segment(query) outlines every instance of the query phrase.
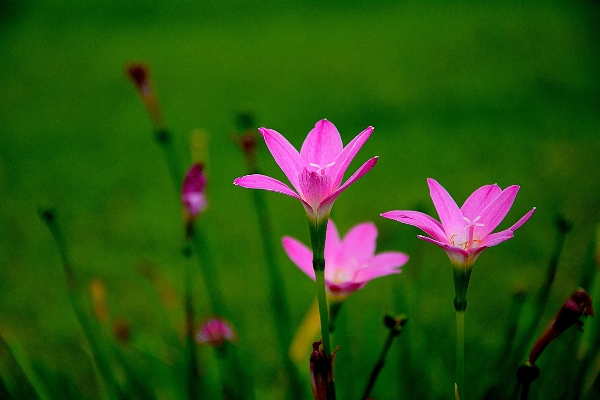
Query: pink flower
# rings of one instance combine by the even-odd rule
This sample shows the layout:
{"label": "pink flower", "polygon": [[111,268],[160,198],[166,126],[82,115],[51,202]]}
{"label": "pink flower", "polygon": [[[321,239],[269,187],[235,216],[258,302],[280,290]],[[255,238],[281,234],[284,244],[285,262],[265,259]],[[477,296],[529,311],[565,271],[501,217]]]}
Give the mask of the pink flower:
{"label": "pink flower", "polygon": [[488,247],[494,246],[513,237],[513,233],[527,221],[536,209],[534,208],[508,229],[495,233],[491,233],[504,218],[510,209],[520,187],[515,185],[502,190],[496,184],[483,186],[475,191],[465,202],[460,209],[447,191],[434,179],[429,178],[428,182],[431,197],[442,223],[427,215],[416,211],[391,211],[380,215],[386,218],[393,219],[406,224],[418,227],[432,237],[417,235],[421,239],[433,243],[441,247],[448,255],[453,265],[463,267],[471,267],[481,252]]}
{"label": "pink flower", "polygon": [[[328,293],[334,301],[340,301],[346,298],[351,293],[364,287],[368,281],[386,275],[400,273],[400,267],[408,261],[408,256],[400,252],[385,252],[375,255],[377,229],[373,223],[369,222],[359,224],[353,227],[342,240],[331,218],[328,222],[324,252],[325,256],[325,282]],[[312,251],[298,240],[287,236],[282,239],[283,247],[289,257],[306,275],[315,281],[315,274],[312,263]]]}
{"label": "pink flower", "polygon": [[235,337],[235,333],[229,324],[225,320],[218,317],[214,317],[207,320],[199,329],[196,335],[196,340],[202,344],[208,344],[215,347],[219,347],[226,341],[233,341]]}
{"label": "pink flower", "polygon": [[181,200],[184,211],[187,217],[193,219],[197,218],[207,207],[207,202],[205,194],[205,189],[207,181],[206,176],[203,170],[203,165],[199,163],[195,163],[189,168],[186,174],[182,185],[181,194]]}
{"label": "pink flower", "polygon": [[247,175],[234,180],[234,184],[247,188],[267,190],[282,193],[300,200],[310,218],[320,220],[328,216],[334,202],[341,193],[365,174],[377,163],[377,156],[366,161],[343,185],[342,181],[344,174],[350,163],[372,132],[373,128],[369,127],[359,134],[344,148],[339,132],[332,123],[324,119],[317,122],[306,138],[299,153],[281,134],[271,129],[259,128],[261,133],[271,154],[290,182],[294,190],[282,182],[273,178],[259,174]]}

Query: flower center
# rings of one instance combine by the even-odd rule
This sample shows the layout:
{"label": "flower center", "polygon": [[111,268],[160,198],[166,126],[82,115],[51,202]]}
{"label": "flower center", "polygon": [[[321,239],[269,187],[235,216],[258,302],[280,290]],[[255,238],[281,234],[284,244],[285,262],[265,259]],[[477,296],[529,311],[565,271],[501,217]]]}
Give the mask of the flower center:
{"label": "flower center", "polygon": [[[480,227],[484,226],[484,224],[476,222],[482,217],[480,216],[475,217],[472,221],[468,218],[463,216],[463,218],[467,224],[463,229],[466,232],[458,234],[453,235],[450,239],[451,245],[459,247],[465,250],[472,249],[478,247],[481,240],[479,239],[475,239],[474,236],[475,227]],[[455,237],[459,237],[459,242],[457,245],[455,242]]]}
{"label": "flower center", "polygon": [[325,173],[325,169],[330,167],[334,165],[335,164],[335,160],[334,162],[332,162],[323,166],[320,165],[316,163],[309,163],[310,166],[317,168],[316,173],[321,173],[319,174],[324,175]]}

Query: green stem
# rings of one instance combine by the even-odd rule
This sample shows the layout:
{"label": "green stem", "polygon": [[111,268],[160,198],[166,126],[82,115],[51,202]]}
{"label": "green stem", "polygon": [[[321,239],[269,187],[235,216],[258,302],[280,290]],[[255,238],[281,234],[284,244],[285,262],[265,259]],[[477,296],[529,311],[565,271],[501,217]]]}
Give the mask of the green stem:
{"label": "green stem", "polygon": [[373,369],[362,397],[362,399],[366,399],[370,398],[371,391],[379,375],[385,364],[385,360],[388,353],[395,338],[399,336],[402,330],[402,327],[407,323],[407,317],[402,316],[394,320],[395,319],[387,315],[384,322],[389,329],[389,333],[379,358]]}
{"label": "green stem", "polygon": [[212,262],[213,259],[207,242],[202,232],[198,229],[193,229],[192,232],[191,239],[194,245],[194,249],[198,259],[202,276],[205,284],[210,309],[213,314],[223,317],[225,317],[227,313],[226,305],[220,290],[219,287],[215,268]]}
{"label": "green stem", "polygon": [[[322,340],[323,352],[329,365],[333,368],[331,362],[331,346],[329,332],[329,320],[324,273],[325,269],[325,263],[324,252],[328,215],[320,219],[313,219],[309,217],[309,225],[313,255],[313,268],[315,272],[316,290],[316,294],[319,310]],[[329,379],[326,386],[326,400],[336,400],[335,389],[333,378],[333,370],[328,375]]]}
{"label": "green stem", "polygon": [[188,380],[187,384],[189,399],[197,399],[200,393],[199,380],[199,374],[197,360],[196,347],[194,339],[195,331],[194,314],[191,279],[191,269],[189,261],[186,263],[185,290],[184,300],[186,328],[186,340]]}
{"label": "green stem", "polygon": [[171,177],[177,193],[179,194],[181,182],[184,172],[180,164],[178,155],[172,141],[172,136],[169,130],[165,128],[160,129],[155,131],[155,139],[161,148]]}
{"label": "green stem", "polygon": [[67,252],[67,248],[62,231],[55,218],[53,210],[40,210],[40,216],[46,224],[50,231],[60,255],[66,279],[68,296],[78,322],[82,328],[89,343],[92,351],[92,356],[105,383],[109,398],[118,398],[121,393],[110,364],[105,342],[98,324],[88,318],[82,304],[77,300],[76,283],[75,276],[70,259]]}
{"label": "green stem", "polygon": [[323,343],[323,351],[328,361],[331,357],[331,348],[329,332],[329,320],[325,288],[324,271],[320,270],[321,271],[315,271],[316,277],[316,294],[319,308],[319,312],[321,323],[321,332]]}
{"label": "green stem", "polygon": [[456,376],[457,394],[459,390],[463,396],[463,400],[464,400],[465,396],[464,394],[465,390],[464,365],[464,341],[465,337],[464,332],[464,317],[465,311],[460,311],[456,310],[456,329],[457,333],[456,340]]}
{"label": "green stem", "polygon": [[453,271],[455,291],[454,305],[456,312],[456,328],[457,332],[456,341],[456,372],[455,395],[458,400],[459,390],[463,395],[464,400],[465,383],[464,376],[464,314],[467,307],[467,302],[466,295],[472,270],[472,267],[454,266]]}

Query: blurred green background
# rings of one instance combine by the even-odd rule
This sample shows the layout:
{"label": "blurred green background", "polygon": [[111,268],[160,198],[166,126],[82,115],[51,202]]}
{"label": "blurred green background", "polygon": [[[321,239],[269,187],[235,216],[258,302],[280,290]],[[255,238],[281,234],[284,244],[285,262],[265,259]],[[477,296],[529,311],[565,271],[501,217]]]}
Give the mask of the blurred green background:
{"label": "blurred green background", "polygon": [[[375,155],[381,156],[377,166],[337,200],[332,215],[342,234],[358,222],[373,220],[380,229],[378,250],[398,250],[421,255],[405,266],[403,274],[376,280],[346,300],[336,340],[344,341],[336,371],[341,394],[361,390],[386,334],[381,321],[383,314],[404,312],[429,341],[425,355],[437,380],[430,388],[432,398],[446,394],[453,378],[454,320],[451,268],[443,251],[416,239],[417,229],[378,217],[383,211],[418,208],[435,216],[425,178],[432,177],[444,185],[460,205],[475,188],[492,183],[522,186],[514,205],[500,229],[508,227],[535,205],[538,210],[511,240],[487,251],[478,259],[470,285],[467,319],[467,380],[490,360],[477,352],[494,355],[501,348],[511,292],[521,285],[534,292],[540,287],[555,239],[554,218],[559,212],[572,222],[544,322],[575,288],[600,216],[600,7],[592,1],[505,2],[285,1],[160,2],[156,1],[64,1],[42,2],[2,0],[0,10],[0,334],[26,358],[73,377],[88,397],[100,397],[86,346],[69,303],[60,259],[49,232],[37,215],[39,207],[53,207],[65,234],[79,283],[98,277],[105,283],[110,314],[131,324],[131,343],[158,356],[166,351],[164,337],[171,331],[183,332],[183,308],[177,294],[166,308],[150,282],[138,272],[149,264],[175,294],[183,291],[182,227],[179,206],[159,147],[153,142],[152,125],[123,69],[130,61],[142,61],[149,65],[169,128],[182,159],[189,160],[189,134],[198,127],[209,133],[209,209],[200,221],[219,269],[218,279],[233,311],[231,316],[248,364],[253,365],[257,391],[278,398],[276,376],[279,360],[274,340],[263,257],[249,191],[232,185],[233,179],[246,173],[243,158],[231,138],[239,110],[253,110],[258,125],[278,130],[298,148],[316,121],[325,117],[337,125],[345,144],[370,124],[375,132],[359,153],[349,171]],[[286,234],[310,242],[303,209],[295,199],[267,193],[276,239]],[[295,324],[299,324],[314,296],[314,285],[277,249]],[[409,367],[395,360],[376,387],[377,399],[383,399]],[[265,174],[286,179],[261,143],[259,162]],[[202,282],[196,286],[198,321],[206,317]],[[397,347],[393,357],[402,359]]]}

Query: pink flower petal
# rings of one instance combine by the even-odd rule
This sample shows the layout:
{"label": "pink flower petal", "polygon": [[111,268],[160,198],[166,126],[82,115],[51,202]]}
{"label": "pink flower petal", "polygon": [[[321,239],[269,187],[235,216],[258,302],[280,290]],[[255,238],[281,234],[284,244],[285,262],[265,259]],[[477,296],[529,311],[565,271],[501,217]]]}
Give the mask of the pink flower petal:
{"label": "pink flower petal", "polygon": [[483,226],[478,226],[475,228],[481,238],[485,238],[489,234],[497,227],[504,218],[510,209],[519,190],[519,186],[514,185],[507,188],[481,211],[481,218],[476,222],[483,224]]}
{"label": "pink flower petal", "polygon": [[334,161],[343,148],[342,140],[338,131],[334,124],[325,119],[317,122],[306,138],[301,148],[300,154],[306,163],[312,163],[317,164],[322,167]]}
{"label": "pink flower petal", "polygon": [[312,263],[312,251],[302,243],[291,237],[285,236],[282,240],[283,247],[290,260],[295,264],[309,277],[313,280],[315,280],[315,275]]}
{"label": "pink flower petal", "polygon": [[444,230],[448,236],[461,231],[465,225],[462,213],[453,199],[445,189],[435,180],[429,177],[427,180],[430,190],[430,194],[444,229]]}
{"label": "pink flower petal", "polygon": [[496,197],[502,193],[502,191],[498,185],[494,184],[495,185],[486,185],[478,189],[470,195],[461,208],[462,215],[473,221],[476,217],[481,215],[481,213],[486,206],[493,201]]}
{"label": "pink flower petal", "polygon": [[330,169],[330,174],[332,177],[332,187],[337,188],[341,184],[344,175],[349,165],[365,142],[370,136],[373,131],[373,127],[368,127],[354,138],[339,154],[335,160],[335,164]]}
{"label": "pink flower petal", "polygon": [[426,214],[416,211],[396,210],[398,211],[391,211],[381,214],[382,217],[392,219],[402,223],[414,226],[422,230],[431,236],[436,240],[440,242],[449,242],[442,226],[438,221]]}
{"label": "pink flower petal", "polygon": [[299,186],[298,182],[299,176],[303,169],[307,166],[306,164],[296,149],[291,145],[287,139],[273,129],[261,128],[259,130],[263,137],[268,148],[275,160],[286,176],[294,188],[299,192]]}
{"label": "pink flower petal", "polygon": [[512,226],[509,229],[514,232],[515,231],[519,228],[526,222],[528,221],[528,220],[532,215],[535,211],[536,209],[535,207],[526,214]]}
{"label": "pink flower petal", "polygon": [[404,265],[408,261],[409,257],[405,254],[400,252],[385,252],[375,255],[369,262],[369,267],[358,270],[354,281],[361,282],[366,282],[376,278],[392,274],[396,274],[401,272],[400,267]]}
{"label": "pink flower petal", "polygon": [[338,196],[351,185],[359,179],[374,167],[379,157],[375,157],[370,159],[361,166],[346,182],[322,201],[319,207],[318,211],[320,215],[324,215],[330,210]]}
{"label": "pink flower petal", "polygon": [[451,244],[440,242],[431,238],[424,236],[420,235],[416,235],[420,239],[437,245],[443,249],[448,252],[448,251],[463,255],[464,257],[468,256],[468,252],[465,250],[459,247],[451,245]]}
{"label": "pink flower petal", "polygon": [[510,239],[514,237],[513,231],[510,229],[508,229],[503,231],[491,234],[485,237],[482,241],[480,245],[487,247],[491,247]]}
{"label": "pink flower petal", "polygon": [[313,209],[316,210],[321,202],[330,192],[331,185],[330,182],[330,178],[326,175],[322,175],[317,172],[311,172],[306,169],[304,169],[300,175],[299,184],[300,193],[309,205],[310,204]]}
{"label": "pink flower petal", "polygon": [[234,185],[252,189],[261,189],[281,193],[303,201],[298,195],[297,193],[290,189],[287,185],[276,179],[260,174],[253,174],[234,179]]}
{"label": "pink flower petal", "polygon": [[350,265],[349,261],[352,259],[357,268],[363,263],[373,257],[376,247],[376,239],[378,234],[376,226],[371,222],[365,222],[355,226],[344,236],[340,250],[337,255],[336,264],[339,264],[345,261],[344,265]]}

